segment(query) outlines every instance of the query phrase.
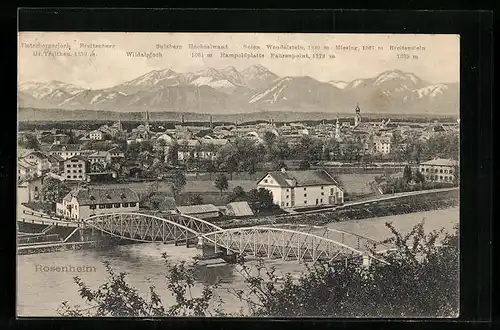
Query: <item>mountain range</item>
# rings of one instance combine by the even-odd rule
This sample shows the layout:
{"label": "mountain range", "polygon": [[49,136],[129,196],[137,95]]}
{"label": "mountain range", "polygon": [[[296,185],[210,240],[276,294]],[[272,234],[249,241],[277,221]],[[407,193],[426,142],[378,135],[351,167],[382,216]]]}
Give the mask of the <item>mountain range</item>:
{"label": "mountain range", "polygon": [[304,112],[342,113],[351,112],[358,103],[364,113],[435,114],[441,115],[458,114],[459,104],[459,83],[446,83],[432,84],[411,73],[395,70],[384,71],[375,77],[350,81],[336,81],[322,82],[309,76],[280,77],[262,65],[254,65],[240,71],[231,66],[220,69],[208,68],[195,72],[179,73],[169,69],[152,71],[127,82],[105,89],[87,89],[71,84],[58,81],[43,82],[25,82],[20,84],[18,90],[18,104],[19,108],[78,110],[96,110],[128,113],[145,111],[156,112],[186,112],[212,114],[242,113],[283,111]]}

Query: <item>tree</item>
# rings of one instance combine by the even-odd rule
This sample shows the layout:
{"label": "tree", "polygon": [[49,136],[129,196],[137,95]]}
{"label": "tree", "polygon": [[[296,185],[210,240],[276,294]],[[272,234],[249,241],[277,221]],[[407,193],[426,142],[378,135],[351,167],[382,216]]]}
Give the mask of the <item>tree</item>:
{"label": "tree", "polygon": [[266,131],[263,136],[263,139],[264,143],[268,148],[275,144],[276,140],[277,140],[277,136],[273,133],[269,131]]}
{"label": "tree", "polygon": [[[79,141],[78,140],[75,135],[74,131],[70,129],[71,130],[66,131],[65,135],[66,134],[67,134],[69,138],[68,140],[68,144],[75,144]],[[125,147],[126,145],[126,140],[125,142]],[[124,148],[123,150],[125,150]]]}
{"label": "tree", "polygon": [[425,178],[421,172],[417,170],[416,172],[415,170],[413,177],[414,177],[414,181],[417,183],[423,183],[425,182]]}
{"label": "tree", "polygon": [[35,134],[31,133],[27,133],[22,136],[18,136],[18,145],[23,148],[30,149],[39,150],[40,148],[40,143],[37,138]]}
{"label": "tree", "polygon": [[227,177],[223,174],[218,174],[214,182],[215,186],[220,192],[221,196],[224,190],[227,190],[229,185]]}
{"label": "tree", "polygon": [[48,177],[44,179],[41,189],[41,196],[43,200],[48,202],[55,203],[61,202],[61,201],[71,190],[65,183],[55,178]]}
{"label": "tree", "polygon": [[201,195],[199,194],[191,194],[189,197],[189,204],[192,205],[199,205],[203,204],[203,199]]}
{"label": "tree", "polygon": [[405,181],[406,182],[410,182],[412,179],[412,171],[410,166],[408,165],[407,164],[404,168],[403,173],[403,177]]}
{"label": "tree", "polygon": [[273,199],[273,195],[271,191],[267,189],[263,188],[253,189],[248,192],[247,196],[247,200],[252,209],[256,211],[265,210],[269,210],[273,209],[275,205]]}
{"label": "tree", "polygon": [[305,135],[300,138],[299,142],[293,149],[293,153],[296,159],[305,160],[321,160],[323,152],[323,143],[321,140]]}
{"label": "tree", "polygon": [[212,174],[216,172],[217,170],[216,166],[214,165],[214,161],[210,160],[206,160],[202,162],[201,163],[201,169],[209,173],[209,180],[212,180]]}
{"label": "tree", "polygon": [[309,170],[310,168],[310,162],[307,160],[305,159],[301,161],[299,165],[299,170]]}
{"label": "tree", "polygon": [[275,167],[275,170],[279,170],[278,171],[283,169],[288,170],[288,166],[286,164],[283,160],[280,160]]}
{"label": "tree", "polygon": [[228,201],[229,203],[237,201],[241,201],[245,200],[246,194],[246,193],[242,187],[240,186],[236,186],[228,197]]}
{"label": "tree", "polygon": [[138,160],[137,159],[141,150],[140,144],[134,141],[132,141],[128,146],[126,152],[126,159],[134,160]]}
{"label": "tree", "polygon": [[175,199],[176,198],[177,198],[179,194],[182,190],[186,184],[186,178],[184,172],[179,170],[174,170],[170,178],[171,184],[171,189]]}
{"label": "tree", "polygon": [[167,154],[168,163],[174,165],[178,163],[178,157],[179,145],[176,143],[174,143],[168,150],[168,156]]}
{"label": "tree", "polygon": [[151,153],[153,152],[153,146],[151,141],[145,140],[147,141],[141,141],[140,144],[141,151],[147,151]]}
{"label": "tree", "polygon": [[287,140],[283,139],[284,138],[279,138],[277,141],[276,145],[277,153],[276,158],[279,159],[289,159],[291,154],[291,150]]}

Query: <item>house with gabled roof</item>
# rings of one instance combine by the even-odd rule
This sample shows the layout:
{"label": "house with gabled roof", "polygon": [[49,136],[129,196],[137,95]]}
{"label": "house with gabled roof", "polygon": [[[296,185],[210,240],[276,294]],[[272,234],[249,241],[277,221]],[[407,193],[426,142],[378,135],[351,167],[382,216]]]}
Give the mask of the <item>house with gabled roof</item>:
{"label": "house with gabled roof", "polygon": [[65,160],[69,158],[77,155],[81,155],[82,151],[82,145],[76,144],[52,144],[49,150],[49,154],[51,155],[55,155],[59,156]]}
{"label": "house with gabled roof", "polygon": [[56,208],[56,213],[61,216],[74,220],[85,219],[95,215],[128,212],[134,212],[139,210],[139,197],[134,191],[129,188],[114,188],[92,187],[84,185],[74,189],[64,197],[61,203],[57,203]]}
{"label": "house with gabled roof", "polygon": [[288,208],[309,207],[327,205],[336,205],[343,204],[344,200],[344,190],[336,180],[329,173],[324,170],[290,171],[283,169],[279,171],[268,172],[264,177],[257,182],[257,188],[263,188],[272,192],[274,203],[278,205],[282,208]]}
{"label": "house with gabled roof", "polygon": [[431,160],[423,162],[419,164],[419,170],[427,181],[441,182],[450,183],[454,182],[459,176],[459,161],[451,159],[446,159],[436,158]]}
{"label": "house with gabled roof", "polygon": [[73,181],[83,181],[87,180],[87,171],[88,173],[90,168],[89,164],[88,159],[80,155],[76,155],[63,161],[61,177],[62,175],[66,180]]}
{"label": "house with gabled roof", "polygon": [[22,159],[27,161],[32,164],[36,164],[36,174],[40,176],[45,173],[51,170],[51,164],[49,160],[49,156],[41,151],[35,150],[26,154]]}

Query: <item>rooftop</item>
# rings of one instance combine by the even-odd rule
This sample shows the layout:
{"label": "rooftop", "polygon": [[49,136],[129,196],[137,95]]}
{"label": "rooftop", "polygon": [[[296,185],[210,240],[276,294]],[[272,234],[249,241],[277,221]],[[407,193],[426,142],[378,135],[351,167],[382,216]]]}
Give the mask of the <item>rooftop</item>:
{"label": "rooftop", "polygon": [[305,171],[275,171],[267,173],[272,176],[276,180],[280,186],[285,187],[289,187],[293,186],[286,180],[296,180],[296,186],[309,186],[338,184],[334,178],[329,175],[326,171],[322,170],[309,170]]}
{"label": "rooftop", "polygon": [[110,204],[111,203],[138,203],[139,201],[138,195],[132,190],[129,188],[108,188],[84,187],[79,188],[74,189],[64,197],[64,200],[69,201],[74,197],[76,198],[80,206],[83,205]]}
{"label": "rooftop", "polygon": [[65,160],[65,162],[70,161],[73,159],[78,159],[86,162],[87,160],[88,159],[83,156],[79,155],[74,155],[76,156],[73,156]]}
{"label": "rooftop", "polygon": [[214,212],[219,212],[218,208],[212,204],[204,204],[200,205],[179,206],[175,209],[179,212],[183,214],[196,214]]}
{"label": "rooftop", "polygon": [[446,166],[458,166],[458,161],[451,159],[434,159],[422,163],[419,165],[427,165]]}
{"label": "rooftop", "polygon": [[18,166],[20,167],[27,168],[36,167],[36,164],[32,163],[25,159],[19,159],[18,162]]}
{"label": "rooftop", "polygon": [[234,202],[227,204],[227,209],[232,215],[237,216],[245,216],[254,215],[254,214],[247,201],[241,201],[239,202]]}
{"label": "rooftop", "polygon": [[49,151],[80,151],[82,148],[82,146],[78,144],[54,144],[50,147]]}
{"label": "rooftop", "polygon": [[32,151],[31,151],[23,156],[25,158],[33,155],[34,156],[43,159],[48,159],[48,155],[40,151],[36,150]]}

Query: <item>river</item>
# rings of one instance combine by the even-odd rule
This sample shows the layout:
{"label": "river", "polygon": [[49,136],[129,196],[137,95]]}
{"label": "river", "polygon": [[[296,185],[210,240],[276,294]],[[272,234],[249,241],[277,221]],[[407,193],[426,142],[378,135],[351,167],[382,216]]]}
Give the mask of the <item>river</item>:
{"label": "river", "polygon": [[[184,260],[191,262],[198,251],[193,248],[152,243],[144,244],[120,246],[96,250],[67,251],[32,255],[20,255],[17,259],[17,316],[58,316],[57,309],[64,300],[73,305],[87,306],[79,296],[77,287],[72,277],[78,276],[93,289],[106,282],[106,271],[102,262],[108,260],[115,272],[127,272],[127,282],[138,290],[143,296],[147,296],[149,286],[153,284],[167,307],[174,299],[165,285],[165,267],[161,255],[164,251],[169,255],[169,259],[175,262]],[[425,230],[429,232],[442,227],[450,233],[459,220],[459,207],[448,209],[360,220],[329,224],[328,227],[367,236],[377,240],[382,240],[392,235],[384,223],[391,222],[400,232],[407,232],[417,223],[425,219]],[[241,309],[246,310],[245,305],[234,296],[227,292],[227,288],[245,289],[245,284],[235,265],[224,265],[222,266],[199,269],[196,273],[198,284],[194,291],[195,295],[202,287],[201,283],[212,284],[219,278],[223,281],[222,287],[217,289],[217,293],[224,301],[224,310],[235,313]],[[267,265],[275,265],[278,272],[300,275],[304,271],[304,266],[291,262],[276,261],[267,261]],[[71,266],[76,267],[93,266],[92,271],[86,272],[40,272],[41,267],[60,266]]]}

